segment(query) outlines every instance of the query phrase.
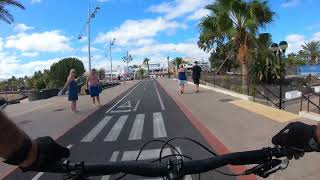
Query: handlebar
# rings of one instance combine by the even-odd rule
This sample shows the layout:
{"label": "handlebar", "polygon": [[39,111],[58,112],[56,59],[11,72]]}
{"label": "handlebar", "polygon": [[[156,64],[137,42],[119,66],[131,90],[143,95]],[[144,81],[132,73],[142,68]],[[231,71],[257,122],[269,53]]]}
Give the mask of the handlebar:
{"label": "handlebar", "polygon": [[[182,158],[153,164],[152,163],[131,161],[129,162],[117,162],[102,164],[87,164],[83,162],[73,163],[69,161],[57,165],[48,171],[44,170],[44,172],[57,173],[65,173],[80,172],[87,177],[91,176],[108,175],[119,173],[123,173],[149,177],[179,177],[178,180],[186,175],[204,173],[226,165],[239,165],[260,164],[264,164],[269,168],[257,166],[250,171],[249,170],[242,174],[243,175],[251,174],[259,171],[263,174],[260,170],[270,170],[274,169],[276,165],[280,165],[281,163],[272,158],[279,158],[295,154],[297,151],[295,150],[278,147],[277,146],[272,148],[265,148],[258,150],[241,152],[231,153],[200,160],[193,160],[183,161]],[[176,178],[168,178],[172,180]]]}

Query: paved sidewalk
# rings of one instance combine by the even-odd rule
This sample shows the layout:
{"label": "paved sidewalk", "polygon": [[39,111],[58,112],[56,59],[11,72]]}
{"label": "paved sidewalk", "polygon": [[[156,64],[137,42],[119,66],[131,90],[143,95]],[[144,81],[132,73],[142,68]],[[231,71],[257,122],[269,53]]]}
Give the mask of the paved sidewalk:
{"label": "paved sidewalk", "polygon": [[[5,111],[10,118],[21,128],[27,132],[32,138],[43,136],[50,136],[56,139],[63,135],[63,134],[86,118],[87,117],[94,112],[100,108],[93,105],[90,96],[79,96],[79,100],[77,104],[79,112],[77,113],[72,113],[69,107],[69,103],[66,96],[62,96],[60,97],[54,97],[49,99],[36,101],[20,104],[11,105],[6,107]],[[107,104],[130,88],[137,84],[139,81],[129,81],[124,84],[108,89],[104,90],[100,95],[102,106]],[[10,166],[0,163],[0,180],[7,173],[15,167]]]}
{"label": "paved sidewalk", "polygon": [[[158,79],[159,82],[169,94],[182,103],[221,141],[230,151],[242,151],[251,150],[268,146],[272,146],[271,141],[272,136],[285,126],[290,121],[294,121],[299,120],[311,124],[315,124],[315,121],[304,119],[297,119],[296,115],[283,112],[279,110],[270,112],[263,110],[262,105],[259,105],[253,102],[241,102],[242,100],[210,90],[205,89],[201,89],[199,94],[194,93],[194,86],[188,85],[184,94],[180,94],[177,81],[163,78],[164,79]],[[320,154],[313,153],[309,153],[301,160],[296,161],[292,160],[286,170],[282,172],[278,172],[268,179],[282,180],[283,179],[320,179],[319,163],[320,161]],[[275,117],[279,115],[289,118],[282,122]]]}

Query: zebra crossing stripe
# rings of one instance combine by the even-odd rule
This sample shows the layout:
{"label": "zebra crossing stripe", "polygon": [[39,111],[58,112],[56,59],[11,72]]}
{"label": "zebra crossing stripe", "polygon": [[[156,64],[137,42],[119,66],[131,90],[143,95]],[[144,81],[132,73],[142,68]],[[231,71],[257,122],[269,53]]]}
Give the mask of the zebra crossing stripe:
{"label": "zebra crossing stripe", "polygon": [[[114,151],[110,159],[110,162],[116,162],[119,154],[119,151]],[[104,175],[106,176],[102,176],[101,179],[102,180],[109,180],[110,179],[110,175]]]}
{"label": "zebra crossing stripe", "polygon": [[153,126],[154,138],[160,138],[167,137],[167,133],[165,127],[162,115],[160,112],[156,112],[158,113],[153,113]]}
{"label": "zebra crossing stripe", "polygon": [[145,115],[143,114],[137,114],[132,129],[129,136],[129,140],[138,140],[142,139],[143,128],[144,124]]}
{"label": "zebra crossing stripe", "polygon": [[116,123],[108,134],[104,140],[105,141],[116,141],[125,123],[128,118],[128,115],[122,115],[124,116],[120,116],[120,117]]}
{"label": "zebra crossing stripe", "polygon": [[80,141],[82,142],[92,142],[93,140],[102,130],[110,121],[112,118],[112,116],[105,116],[107,117],[103,117],[105,118],[99,122],[87,135]]}

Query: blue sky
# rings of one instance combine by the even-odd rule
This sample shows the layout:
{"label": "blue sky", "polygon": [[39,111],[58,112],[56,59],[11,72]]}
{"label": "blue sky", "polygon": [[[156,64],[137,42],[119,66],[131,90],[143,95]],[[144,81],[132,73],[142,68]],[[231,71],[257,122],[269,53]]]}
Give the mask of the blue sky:
{"label": "blue sky", "polygon": [[[82,41],[78,39],[87,17],[89,1],[93,10],[97,5],[101,8],[92,22],[92,66],[96,68],[103,67],[109,69],[110,65],[109,59],[105,57],[107,43],[112,39],[116,38],[113,52],[114,66],[123,65],[121,58],[127,50],[134,56],[133,64],[141,64],[143,58],[148,57],[153,62],[165,62],[167,56],[174,57],[178,56],[189,57],[206,60],[209,55],[199,49],[196,44],[199,32],[198,25],[200,19],[208,13],[202,8],[215,0],[85,0],[19,0],[26,6],[26,10],[9,8],[15,18],[15,24],[11,25],[0,22],[0,79],[8,78],[13,75],[18,76],[31,75],[34,71],[49,68],[51,64],[64,57],[72,56],[80,58],[87,67],[87,49],[86,32],[84,32]],[[320,6],[320,0],[270,0],[271,9],[276,12],[275,21],[265,29],[261,29],[261,32],[270,32],[275,42],[287,40],[289,44],[288,52],[298,51],[303,43],[310,40],[320,40],[320,20],[318,10]]]}

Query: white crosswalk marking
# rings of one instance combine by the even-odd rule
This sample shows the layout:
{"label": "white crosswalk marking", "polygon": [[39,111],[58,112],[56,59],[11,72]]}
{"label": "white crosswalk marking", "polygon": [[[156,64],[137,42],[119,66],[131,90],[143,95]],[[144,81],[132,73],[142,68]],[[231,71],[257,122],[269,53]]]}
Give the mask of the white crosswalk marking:
{"label": "white crosswalk marking", "polygon": [[133,110],[134,112],[137,111],[139,105],[141,101],[140,99],[139,99],[136,104]]}
{"label": "white crosswalk marking", "polygon": [[[159,148],[160,149],[143,150],[139,157],[139,160],[145,160],[154,159],[158,159],[161,149]],[[141,150],[137,150],[135,151],[125,151],[123,154],[121,161],[132,161],[136,160],[137,157],[140,151]],[[172,154],[170,148],[165,148],[162,153],[162,157],[165,156],[170,155]]]}
{"label": "white crosswalk marking", "polygon": [[131,110],[129,109],[127,110],[114,110],[109,113],[122,113],[131,112]]}
{"label": "white crosswalk marking", "polygon": [[138,140],[142,139],[142,135],[144,123],[145,115],[143,114],[138,114],[135,119],[132,129],[129,136],[129,140]]}
{"label": "white crosswalk marking", "polygon": [[165,127],[162,115],[160,112],[156,112],[158,113],[153,113],[153,124],[154,138],[158,138],[167,137],[167,133]]}
{"label": "white crosswalk marking", "polygon": [[120,116],[120,117],[116,123],[108,134],[104,140],[105,141],[116,141],[125,123],[128,118],[128,115],[122,115],[124,116]]}
{"label": "white crosswalk marking", "polygon": [[112,118],[112,116],[107,116],[102,120],[87,134],[81,141],[82,142],[92,142],[93,140],[102,130],[110,121]]}
{"label": "white crosswalk marking", "polygon": [[[110,162],[116,162],[119,154],[119,151],[114,151],[110,159]],[[109,180],[110,179],[110,175],[104,175],[106,176],[102,176],[101,180]]]}

